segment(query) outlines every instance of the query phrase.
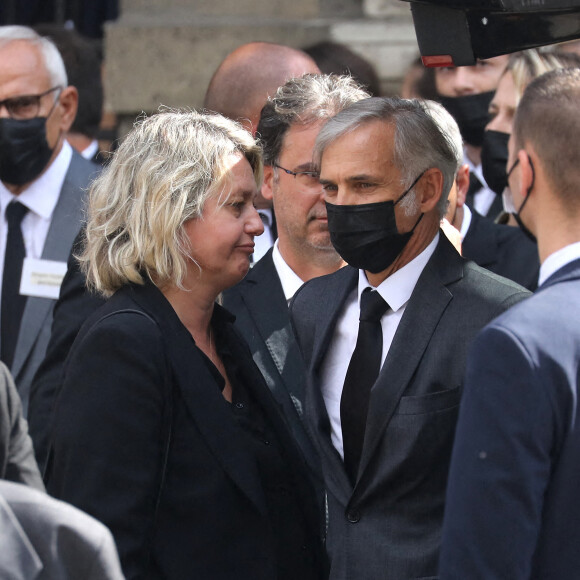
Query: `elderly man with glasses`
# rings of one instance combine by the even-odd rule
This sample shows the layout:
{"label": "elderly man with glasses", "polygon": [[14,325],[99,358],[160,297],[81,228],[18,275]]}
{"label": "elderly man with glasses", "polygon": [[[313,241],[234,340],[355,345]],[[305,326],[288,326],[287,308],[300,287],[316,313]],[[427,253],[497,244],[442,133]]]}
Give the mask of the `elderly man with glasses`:
{"label": "elderly man with glasses", "polygon": [[0,269],[1,275],[0,358],[12,371],[26,414],[29,388],[34,374],[44,355],[50,334],[52,312],[73,240],[80,226],[83,194],[95,169],[72,150],[64,138],[76,115],[78,98],[76,88],[68,86],[66,72],[60,55],[54,44],[28,28],[19,26],[0,26]]}

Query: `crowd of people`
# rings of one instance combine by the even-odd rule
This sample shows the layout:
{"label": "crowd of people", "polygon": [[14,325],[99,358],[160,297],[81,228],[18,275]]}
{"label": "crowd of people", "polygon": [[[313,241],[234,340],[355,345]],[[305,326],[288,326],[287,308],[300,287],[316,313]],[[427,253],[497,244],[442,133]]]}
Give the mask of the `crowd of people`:
{"label": "crowd of people", "polygon": [[580,578],[580,521],[575,494],[580,482],[579,392],[580,173],[580,56],[554,47],[497,57],[466,67],[436,69],[415,84],[416,98],[381,97],[373,72],[331,42],[303,50],[262,42],[243,44],[225,58],[208,85],[203,110],[161,109],[139,119],[110,155],[99,154],[96,138],[102,95],[97,57],[81,39],[55,36],[55,42],[24,26],[0,26],[0,481],[0,578],[279,580],[533,579]]}

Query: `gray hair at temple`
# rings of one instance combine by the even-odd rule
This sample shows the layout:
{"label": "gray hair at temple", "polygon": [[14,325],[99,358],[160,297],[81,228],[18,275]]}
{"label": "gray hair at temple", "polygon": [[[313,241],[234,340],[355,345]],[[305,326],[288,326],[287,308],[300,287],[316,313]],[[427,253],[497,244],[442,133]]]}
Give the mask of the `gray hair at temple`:
{"label": "gray hair at temple", "polygon": [[[425,171],[430,168],[438,168],[443,176],[443,185],[441,197],[437,205],[441,217],[445,216],[448,195],[455,178],[457,167],[456,151],[449,138],[443,134],[433,117],[427,110],[426,102],[416,99],[403,99],[395,97],[367,99],[353,104],[339,113],[325,124],[318,135],[314,151],[315,163],[320,165],[325,149],[335,140],[367,123],[378,121],[393,125],[395,129],[393,161],[401,174],[401,185],[407,189]],[[417,199],[409,197],[409,205]]]}
{"label": "gray hair at temple", "polygon": [[425,107],[425,111],[430,115],[447,141],[454,154],[456,161],[456,173],[464,163],[463,146],[463,140],[457,123],[453,117],[440,103],[434,101],[426,100],[423,103]]}
{"label": "gray hair at temple", "polygon": [[[24,41],[38,47],[44,61],[45,67],[50,79],[51,85],[64,88],[68,86],[68,81],[65,66],[61,55],[56,46],[50,39],[41,36],[29,27],[16,25],[11,25],[7,26],[0,26],[0,47],[14,41]],[[54,97],[58,99],[58,92]]]}
{"label": "gray hair at temple", "polygon": [[307,74],[301,77],[291,79],[279,88],[274,96],[270,98],[262,110],[257,130],[264,153],[264,165],[272,165],[277,162],[280,154],[285,136],[289,128],[296,124],[306,125],[319,121],[329,119],[349,105],[360,100],[369,98],[369,94],[355,81],[351,77],[338,75]]}

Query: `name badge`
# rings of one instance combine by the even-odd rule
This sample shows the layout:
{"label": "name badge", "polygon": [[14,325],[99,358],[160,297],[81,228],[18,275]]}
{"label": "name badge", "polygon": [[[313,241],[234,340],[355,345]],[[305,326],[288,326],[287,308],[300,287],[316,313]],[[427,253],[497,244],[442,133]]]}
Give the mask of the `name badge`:
{"label": "name badge", "polygon": [[20,294],[30,296],[54,299],[58,299],[61,284],[68,267],[65,262],[28,258],[24,258],[20,288]]}

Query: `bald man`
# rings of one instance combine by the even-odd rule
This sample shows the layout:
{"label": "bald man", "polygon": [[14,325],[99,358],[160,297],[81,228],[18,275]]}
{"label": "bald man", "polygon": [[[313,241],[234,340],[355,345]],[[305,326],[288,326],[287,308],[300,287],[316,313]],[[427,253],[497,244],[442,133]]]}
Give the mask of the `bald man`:
{"label": "bald man", "polygon": [[282,45],[263,42],[252,42],[240,46],[228,55],[215,72],[211,80],[204,99],[204,107],[209,110],[216,111],[241,123],[254,134],[258,124],[261,110],[270,95],[274,95],[278,87],[284,84],[288,79],[301,76],[306,73],[321,73],[314,60],[303,51]]}

